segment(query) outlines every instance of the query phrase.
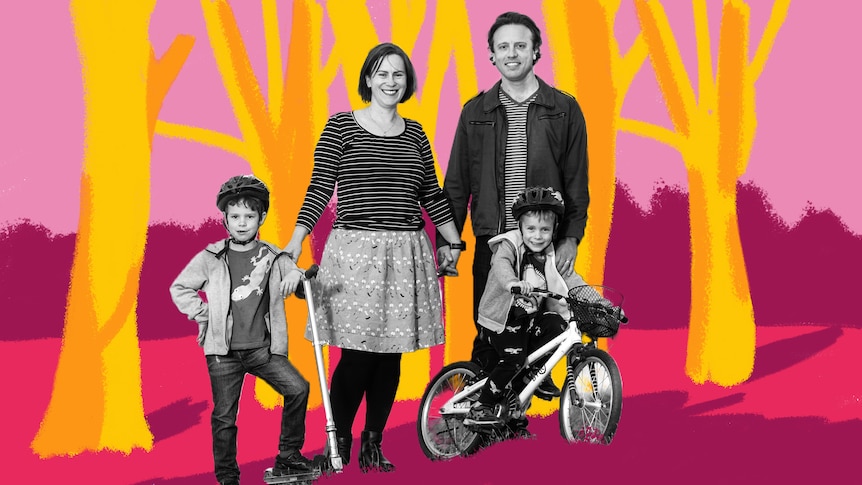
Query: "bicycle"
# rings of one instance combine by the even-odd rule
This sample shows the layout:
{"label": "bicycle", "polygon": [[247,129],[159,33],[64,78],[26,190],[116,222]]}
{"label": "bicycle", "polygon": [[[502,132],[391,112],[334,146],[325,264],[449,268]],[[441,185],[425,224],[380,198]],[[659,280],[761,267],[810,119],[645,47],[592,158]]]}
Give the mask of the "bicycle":
{"label": "bicycle", "polygon": [[[543,290],[535,290],[530,293],[566,301],[571,313],[567,328],[558,336],[530,354],[505,391],[501,400],[495,407],[495,413],[505,423],[501,429],[464,424],[464,419],[488,379],[477,364],[469,361],[455,362],[444,367],[429,383],[420,402],[417,430],[421,447],[428,459],[437,460],[469,455],[477,450],[485,439],[505,439],[509,424],[525,415],[534,392],[550,370],[563,358],[567,357],[567,373],[559,404],[559,424],[562,437],[568,441],[610,444],[616,431],[622,408],[622,380],[617,364],[609,354],[597,346],[597,339],[612,337],[618,332],[620,324],[628,321],[622,310],[623,295],[611,288],[599,285],[586,285],[572,288],[566,296]],[[550,358],[539,369],[531,364],[548,354]]]}

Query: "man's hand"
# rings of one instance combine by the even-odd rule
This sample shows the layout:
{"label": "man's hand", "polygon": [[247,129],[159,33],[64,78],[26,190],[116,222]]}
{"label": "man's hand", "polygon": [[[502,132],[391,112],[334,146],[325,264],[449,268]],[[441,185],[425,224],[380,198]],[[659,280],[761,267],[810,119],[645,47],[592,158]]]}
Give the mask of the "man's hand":
{"label": "man's hand", "polygon": [[557,269],[564,278],[571,276],[574,272],[574,263],[575,263],[578,251],[577,239],[572,237],[561,238],[556,244],[555,247]]}
{"label": "man's hand", "polygon": [[458,276],[457,263],[460,257],[461,249],[453,249],[448,245],[446,246],[440,246],[437,250],[437,258],[438,268],[437,272],[438,276]]}

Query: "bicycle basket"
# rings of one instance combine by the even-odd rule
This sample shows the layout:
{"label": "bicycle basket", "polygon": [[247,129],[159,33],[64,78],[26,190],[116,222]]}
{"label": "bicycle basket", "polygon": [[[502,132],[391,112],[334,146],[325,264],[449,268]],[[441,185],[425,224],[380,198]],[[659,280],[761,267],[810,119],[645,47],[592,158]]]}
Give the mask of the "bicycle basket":
{"label": "bicycle basket", "polygon": [[613,337],[619,330],[623,297],[622,294],[611,288],[599,285],[584,285],[570,288],[568,299],[573,317],[577,323],[578,329],[583,333],[594,339]]}

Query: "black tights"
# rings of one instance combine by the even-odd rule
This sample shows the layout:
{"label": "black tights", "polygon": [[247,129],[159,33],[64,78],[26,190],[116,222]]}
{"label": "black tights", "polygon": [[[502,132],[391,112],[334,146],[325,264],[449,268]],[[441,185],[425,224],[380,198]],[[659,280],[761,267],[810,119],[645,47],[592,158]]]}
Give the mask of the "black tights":
{"label": "black tights", "polygon": [[342,349],[341,357],[332,375],[330,395],[337,436],[344,438],[350,437],[354,421],[363,397],[366,399],[366,409],[365,430],[382,433],[384,429],[394,402],[400,378],[401,367],[400,366],[401,354],[377,353],[346,349]]}

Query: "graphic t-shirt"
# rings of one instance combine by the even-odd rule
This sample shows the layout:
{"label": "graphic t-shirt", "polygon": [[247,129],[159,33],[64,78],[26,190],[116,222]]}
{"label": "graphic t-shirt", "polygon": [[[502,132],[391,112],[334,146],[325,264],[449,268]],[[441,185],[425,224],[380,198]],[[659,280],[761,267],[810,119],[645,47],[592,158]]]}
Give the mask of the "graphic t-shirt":
{"label": "graphic t-shirt", "polygon": [[244,350],[269,346],[269,336],[264,316],[268,312],[269,302],[269,290],[268,286],[269,274],[276,255],[265,245],[255,242],[255,247],[248,251],[236,251],[230,248],[227,254],[231,283],[230,310],[233,317],[233,329],[230,344],[231,350]]}
{"label": "graphic t-shirt", "polygon": [[[535,289],[547,289],[547,282],[544,272],[545,258],[544,254],[539,254],[527,251],[522,259],[520,271],[520,280],[530,282]],[[543,299],[538,298],[534,296],[515,297],[512,312],[512,316],[516,318],[521,318],[527,316],[531,316],[538,312]]]}

